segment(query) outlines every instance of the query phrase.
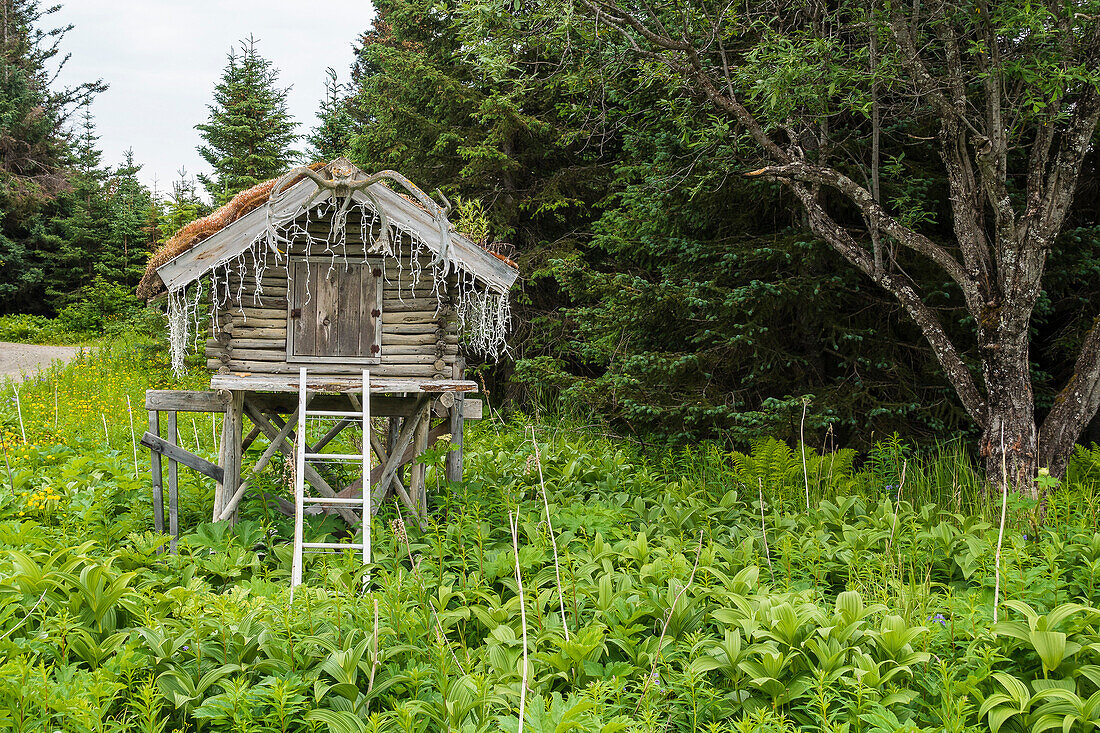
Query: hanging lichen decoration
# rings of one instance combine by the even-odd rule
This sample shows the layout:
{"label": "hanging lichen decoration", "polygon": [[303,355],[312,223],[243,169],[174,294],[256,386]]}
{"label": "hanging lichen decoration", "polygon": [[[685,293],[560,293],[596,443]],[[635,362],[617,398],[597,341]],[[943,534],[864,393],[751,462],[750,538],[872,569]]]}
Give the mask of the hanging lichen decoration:
{"label": "hanging lichen decoration", "polygon": [[[243,251],[224,258],[208,268],[209,285],[205,289],[200,278],[195,284],[168,291],[169,334],[172,368],[178,375],[184,371],[184,357],[189,344],[200,339],[199,311],[204,295],[209,295],[212,328],[217,336],[219,311],[237,309],[247,323],[246,306],[261,304],[264,271],[273,266],[287,267],[292,246],[296,252],[307,252],[306,267],[345,267],[363,256],[380,257],[386,286],[394,288],[398,299],[432,296],[436,301],[436,315],[445,307],[453,307],[465,341],[472,352],[496,361],[507,351],[506,336],[511,322],[508,291],[479,280],[453,253],[447,207],[440,206],[406,180],[389,171],[355,182],[337,166],[330,181],[307,169],[309,178],[322,183],[303,205],[280,209],[282,186],[293,175],[303,175],[300,168],[276,182],[266,206],[266,224]],[[420,208],[431,214],[440,234],[437,247],[429,247],[418,232],[390,219],[367,185],[388,177],[411,191]],[[364,250],[348,246],[349,231],[355,243],[362,242]],[[248,279],[255,283],[251,293],[245,294]],[[365,201],[351,195],[353,191],[363,191]],[[328,258],[328,264],[318,263],[317,258]],[[287,288],[288,309],[292,295]]]}

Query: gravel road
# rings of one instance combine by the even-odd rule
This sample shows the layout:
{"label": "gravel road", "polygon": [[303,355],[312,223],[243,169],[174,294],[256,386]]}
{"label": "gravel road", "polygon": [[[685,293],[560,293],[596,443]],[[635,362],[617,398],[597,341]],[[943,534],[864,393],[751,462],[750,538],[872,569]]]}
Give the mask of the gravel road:
{"label": "gravel road", "polygon": [[18,343],[0,342],[0,379],[8,377],[18,378],[22,375],[29,375],[41,369],[49,366],[55,360],[68,361],[76,355],[80,347],[40,345],[35,345]]}

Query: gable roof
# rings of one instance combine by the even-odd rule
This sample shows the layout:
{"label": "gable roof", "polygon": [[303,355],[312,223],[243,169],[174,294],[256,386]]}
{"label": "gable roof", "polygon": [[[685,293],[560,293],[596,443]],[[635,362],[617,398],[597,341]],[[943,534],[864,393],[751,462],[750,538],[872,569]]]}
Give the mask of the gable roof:
{"label": "gable roof", "polygon": [[[278,179],[266,181],[238,194],[227,204],[208,216],[189,224],[172,237],[152,257],[137,290],[139,297],[151,297],[163,290],[173,291],[185,287],[215,267],[239,255],[248,249],[264,234],[272,218],[278,221],[293,219],[303,210],[303,206],[317,191],[318,185],[303,174],[274,201],[275,211],[268,212],[268,202]],[[450,264],[474,276],[487,286],[501,293],[506,293],[518,276],[518,267],[511,260],[482,248],[460,233],[451,230],[446,254]],[[445,248],[436,220],[418,204],[379,181],[367,188],[386,214],[392,224],[405,231],[415,233],[423,244],[437,256]],[[369,196],[361,190],[354,190],[351,195],[354,201],[372,206]],[[334,194],[326,189],[312,201],[312,206],[327,200]],[[308,167],[313,170],[331,167],[316,164]],[[366,178],[359,169],[355,168],[356,175]]]}

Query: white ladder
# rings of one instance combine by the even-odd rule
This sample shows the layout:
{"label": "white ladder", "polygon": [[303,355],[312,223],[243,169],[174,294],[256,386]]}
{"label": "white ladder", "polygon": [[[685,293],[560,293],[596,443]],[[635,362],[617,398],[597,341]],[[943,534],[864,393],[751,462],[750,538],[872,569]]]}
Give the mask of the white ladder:
{"label": "white ladder", "polygon": [[[368,369],[362,372],[362,398],[359,411],[318,410],[308,411],[307,368],[300,367],[295,482],[295,520],[291,588],[302,583],[303,555],[306,551],[334,553],[357,547],[352,544],[324,542],[304,542],[304,516],[307,505],[320,507],[347,505],[359,508],[362,513],[361,529],[362,535],[361,548],[363,565],[369,564],[371,556],[370,430],[370,377]],[[362,469],[362,490],[360,498],[319,497],[305,496],[305,464],[307,460],[338,462],[360,462]],[[307,451],[307,420],[311,417],[342,420],[361,417],[363,434],[361,454],[315,453]],[[364,575],[364,585],[369,580]]]}

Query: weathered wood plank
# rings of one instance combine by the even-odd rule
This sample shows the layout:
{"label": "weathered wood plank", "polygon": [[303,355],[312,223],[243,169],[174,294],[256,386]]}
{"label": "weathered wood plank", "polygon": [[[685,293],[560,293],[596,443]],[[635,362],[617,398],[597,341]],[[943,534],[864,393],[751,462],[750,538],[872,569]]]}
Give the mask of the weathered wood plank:
{"label": "weathered wood plank", "polygon": [[146,409],[177,412],[225,412],[227,402],[214,391],[160,390],[146,390]]}
{"label": "weathered wood plank", "polygon": [[336,297],[337,301],[336,340],[336,348],[333,354],[355,356],[366,355],[361,346],[363,310],[363,265],[356,264],[349,267],[347,272],[338,272]]}
{"label": "weathered wood plank", "polygon": [[398,334],[388,333],[384,331],[382,337],[382,353],[386,353],[386,347],[392,345],[402,345],[406,346],[417,345],[434,345],[440,342],[447,344],[458,344],[461,338],[456,334],[447,334],[441,338],[436,333],[424,334]]}
{"label": "weathered wood plank", "polygon": [[435,333],[441,331],[445,333],[457,333],[459,327],[457,323],[453,322],[442,322],[440,323],[412,324],[383,323],[383,334],[419,335],[424,334]]}
{"label": "weathered wood plank", "polygon": [[310,317],[306,302],[310,275],[306,264],[302,262],[295,262],[291,266],[293,295],[291,306],[292,310],[290,323],[293,330],[291,337],[292,350],[296,353],[312,353],[315,343],[315,334],[311,329],[309,322]]}
{"label": "weathered wood plank", "polygon": [[429,310],[434,312],[438,305],[438,301],[434,298],[416,298],[412,297],[398,298],[395,290],[392,285],[384,288],[382,304],[384,312],[393,312],[410,310],[415,311],[422,311]]}
{"label": "weathered wood plank", "polygon": [[[403,397],[383,395],[372,393],[371,402],[371,415],[380,418],[404,418],[412,415],[416,397]],[[297,407],[296,397],[284,392],[267,393],[253,392],[249,396],[249,401],[266,412],[283,415],[293,412]],[[347,410],[347,400],[342,394],[314,394],[310,404],[312,409],[321,410]],[[481,399],[466,397],[464,403],[463,416],[465,420],[482,420],[483,408]],[[432,402],[432,418],[449,418],[450,410],[442,404],[443,398],[453,397],[458,393],[444,392]]]}
{"label": "weathered wood plank", "polygon": [[[178,467],[180,462],[169,454],[168,477],[169,499],[168,503],[169,521],[169,533],[172,538],[169,546],[171,554],[176,554],[179,535],[178,518]],[[178,439],[177,418],[177,413],[173,411],[165,412],[165,429],[167,433],[166,447],[177,448]]]}
{"label": "weathered wood plank", "polygon": [[[372,367],[371,394],[386,393],[409,393],[470,392],[477,391],[479,385],[471,380],[400,378],[375,377]],[[211,388],[248,391],[297,392],[298,388],[297,368],[292,376],[259,374],[255,375],[217,374],[211,376]],[[345,392],[362,393],[361,371],[357,377],[330,376],[311,376],[307,383],[309,390],[325,392]]]}
{"label": "weathered wood plank", "polygon": [[[219,521],[223,510],[230,497],[236,493],[241,481],[241,468],[243,456],[243,413],[244,391],[234,390],[224,419],[222,440],[225,447],[222,458],[223,476],[216,489],[213,521]],[[235,513],[228,519],[235,524]]]}
{"label": "weathered wood plank", "polygon": [[[314,355],[341,354],[337,337],[338,324],[342,316],[338,303],[339,278],[345,273],[334,271],[326,271],[313,267],[310,277],[310,282],[313,289],[311,302],[303,307],[304,328],[315,329],[315,342],[313,350],[303,350],[296,345],[294,353],[298,355]],[[307,309],[311,314],[311,318],[306,320]]]}
{"label": "weathered wood plank", "polygon": [[[152,450],[150,454],[151,462],[151,474],[153,490],[154,527],[157,533],[164,533],[163,481],[163,474],[160,454]],[[155,409],[148,412],[149,428],[146,434],[151,434],[159,439],[159,414]]]}
{"label": "weathered wood plank", "polygon": [[[228,366],[231,371],[264,374],[297,374],[301,365],[279,361],[239,360],[233,357],[229,362]],[[379,364],[370,366],[372,375],[376,374],[381,377],[392,377],[429,378],[435,376],[435,369],[429,365]],[[347,375],[356,370],[356,365],[334,365],[319,363],[310,367],[310,372],[325,375]],[[221,362],[215,362],[216,366]],[[361,365],[359,371],[361,376]]]}
{"label": "weathered wood plank", "polygon": [[234,337],[230,342],[230,348],[235,350],[242,349],[259,349],[264,350],[273,349],[285,351],[286,346],[286,342],[285,338],[258,338]]}
{"label": "weathered wood plank", "polygon": [[[193,454],[181,447],[172,443],[148,430],[140,440],[140,444],[150,449],[158,460],[161,455],[187,466],[215,480],[221,480],[224,472],[222,468],[199,456]],[[163,524],[163,515],[161,520]]]}
{"label": "weathered wood plank", "polygon": [[459,351],[457,344],[448,344],[441,347],[434,343],[429,344],[405,346],[401,345],[388,345],[382,354],[383,362],[392,356],[407,355],[428,355],[448,357],[453,357],[457,355]]}
{"label": "weathered wood plank", "polygon": [[230,330],[232,339],[251,339],[255,338],[260,339],[272,339],[285,341],[287,332],[285,320],[280,327],[256,327],[256,328],[244,326]]}
{"label": "weathered wood plank", "polygon": [[432,324],[451,320],[448,314],[441,312],[437,314],[434,310],[408,311],[399,311],[387,310],[382,312],[382,320],[383,324]]}
{"label": "weathered wood plank", "polygon": [[[241,307],[229,311],[235,322],[242,322],[246,323],[251,320],[272,320],[285,319],[287,314],[287,310],[286,306],[273,308],[254,307],[246,303]],[[317,299],[317,294],[313,291],[311,301],[311,303],[315,303]],[[303,307],[303,316],[305,311]],[[298,307],[295,303],[294,307]],[[310,307],[308,303],[306,307]]]}
{"label": "weathered wood plank", "polygon": [[230,352],[230,363],[247,360],[273,362],[285,362],[287,357],[284,342],[280,348],[264,349],[233,348]]}
{"label": "weathered wood plank", "polygon": [[[426,349],[421,353],[397,353],[388,350],[382,354],[379,365],[432,365],[438,368],[437,361],[441,361],[446,364],[452,363],[456,355],[450,354],[438,355],[433,348],[430,352]],[[257,349],[238,348],[234,346],[229,353],[231,364],[237,361],[286,362],[285,344],[281,344],[279,348]],[[350,364],[342,366],[341,371],[354,371],[356,364]],[[333,361],[337,361],[340,357],[333,355]],[[376,367],[372,365],[370,370],[374,371]]]}

